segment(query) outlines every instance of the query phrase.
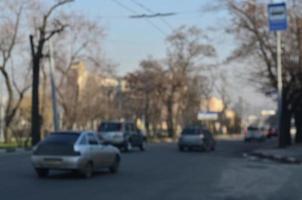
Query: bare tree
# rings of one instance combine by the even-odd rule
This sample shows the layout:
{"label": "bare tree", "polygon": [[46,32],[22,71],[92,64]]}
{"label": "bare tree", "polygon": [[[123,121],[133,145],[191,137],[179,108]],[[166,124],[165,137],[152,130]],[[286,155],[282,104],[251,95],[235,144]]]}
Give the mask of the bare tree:
{"label": "bare tree", "polygon": [[[105,35],[103,27],[98,23],[81,15],[76,15],[72,14],[63,16],[69,25],[68,29],[59,37],[55,38],[54,42],[55,50],[56,69],[59,73],[58,77],[58,85],[57,89],[59,96],[59,102],[63,109],[63,126],[67,128],[71,128],[76,124],[82,123],[83,116],[82,109],[88,105],[92,106],[91,102],[92,98],[85,97],[87,90],[94,91],[95,98],[99,98],[102,93],[102,98],[106,97],[103,93],[110,95],[110,87],[103,87],[103,92],[101,91],[102,85],[94,80],[96,78],[100,80],[108,77],[112,77],[112,73],[114,66],[109,64],[109,63],[102,54],[103,40]],[[93,79],[90,81],[97,84],[93,85],[90,85],[90,89],[86,84],[87,81],[79,82],[80,79]],[[103,105],[99,105],[93,109],[99,110]],[[91,117],[96,113],[89,112],[90,116]],[[82,73],[78,73],[82,67],[83,69]],[[104,109],[103,112],[107,113]],[[109,112],[109,107],[107,106]]]}
{"label": "bare tree", "polygon": [[129,110],[128,112],[136,115],[137,118],[143,118],[144,124],[147,134],[151,134],[151,128],[153,133],[157,131],[157,128],[161,122],[163,105],[163,96],[161,91],[165,84],[166,72],[165,72],[162,64],[158,61],[152,58],[144,59],[140,64],[140,69],[132,73],[129,73],[126,77],[127,84],[129,89],[126,93],[128,103],[125,107]]}
{"label": "bare tree", "polygon": [[36,35],[30,35],[30,40],[32,56],[33,72],[32,100],[32,144],[34,145],[40,141],[40,126],[42,121],[41,116],[39,112],[39,86],[40,68],[41,62],[44,56],[44,47],[47,41],[51,39],[55,35],[62,32],[68,25],[62,23],[59,18],[52,18],[53,13],[60,7],[68,3],[73,2],[73,0],[60,0],[55,3],[46,10],[39,19],[34,20],[38,21],[35,27],[34,26]]}
{"label": "bare tree", "polygon": [[[4,79],[5,84],[7,91],[7,99],[5,109],[4,132],[5,142],[9,142],[9,134],[12,122],[21,103],[25,93],[29,88],[29,84],[25,84],[22,88],[18,86],[17,82],[14,79],[9,73],[9,67],[13,67],[12,64],[13,56],[13,52],[20,43],[19,35],[20,31],[20,23],[24,7],[24,2],[19,3],[15,4],[13,2],[9,2],[1,2],[1,7],[6,11],[2,13],[0,21],[0,31],[1,29],[0,38],[0,50],[1,58],[0,71]],[[17,100],[15,99],[17,94]]]}
{"label": "bare tree", "polygon": [[[253,81],[261,84],[259,84],[261,90],[266,93],[269,91],[276,91],[277,85],[276,48],[275,44],[276,36],[268,31],[267,26],[266,4],[259,1],[245,1],[227,0],[227,7],[232,16],[233,27],[229,30],[234,34],[238,40],[239,45],[232,57],[232,59],[253,59],[253,63],[257,63],[256,69],[253,74]],[[282,147],[289,145],[291,143],[290,132],[290,123],[293,112],[298,110],[296,107],[301,98],[301,71],[300,67],[302,58],[301,43],[301,14],[295,10],[302,4],[298,3],[295,6],[291,0],[288,5],[290,10],[289,17],[291,22],[289,26],[290,30],[284,33],[284,38],[285,38],[283,46],[283,56],[282,60],[283,64],[283,99],[281,108],[282,112],[281,118],[281,122],[279,129],[279,146]]]}
{"label": "bare tree", "polygon": [[167,113],[167,123],[169,135],[172,136],[175,134],[175,121],[179,120],[180,118],[179,114],[184,113],[185,106],[184,101],[182,97],[189,93],[188,86],[189,80],[193,78],[195,74],[199,74],[205,70],[206,64],[202,62],[206,58],[215,57],[215,51],[214,47],[207,42],[207,38],[201,30],[195,27],[190,27],[188,28],[183,26],[178,29],[171,35],[167,39],[168,43],[167,60],[167,68],[168,74],[167,79],[168,83],[167,86],[165,102]]}

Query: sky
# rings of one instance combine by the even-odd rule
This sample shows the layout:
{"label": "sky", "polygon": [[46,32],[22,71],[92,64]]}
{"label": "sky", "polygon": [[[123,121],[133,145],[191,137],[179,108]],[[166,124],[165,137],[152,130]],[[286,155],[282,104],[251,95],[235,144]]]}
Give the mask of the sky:
{"label": "sky", "polygon": [[[119,65],[118,73],[122,75],[138,67],[138,61],[143,59],[150,55],[157,58],[164,57],[166,51],[165,42],[165,38],[170,34],[172,30],[182,25],[192,26],[196,26],[204,30],[206,30],[222,21],[225,15],[220,13],[214,17],[212,15],[202,12],[202,8],[208,4],[211,0],[192,0],[188,1],[180,0],[120,0],[88,0],[77,0],[73,5],[75,9],[88,15],[97,20],[104,26],[107,33],[105,44],[106,54],[115,62]],[[155,13],[176,12],[180,14],[162,19],[158,18],[149,20],[143,19],[131,19],[127,17],[131,15],[148,13],[139,6],[135,3],[136,1]],[[225,54],[224,51],[219,53]]]}
{"label": "sky", "polygon": [[[165,38],[176,28],[182,25],[191,26],[195,26],[206,32],[210,39],[210,41],[216,48],[218,56],[217,63],[221,63],[232,51],[236,44],[236,40],[224,31],[231,23],[229,14],[225,10],[213,11],[209,11],[209,5],[214,2],[210,0],[88,0],[76,0],[72,6],[72,9],[88,15],[89,17],[98,21],[103,25],[106,31],[107,35],[104,42],[104,51],[107,56],[113,63],[117,64],[117,74],[123,75],[138,68],[140,61],[148,56],[152,56],[156,58],[164,58],[166,50]],[[239,63],[232,63],[232,65],[220,65],[219,69],[227,74],[230,85],[229,92],[233,101],[237,100],[239,96],[242,96],[249,106],[247,111],[252,114],[257,114],[259,110],[276,108],[272,101],[261,94],[245,79],[243,74],[247,72],[247,67]],[[157,13],[175,12],[178,15],[162,18],[154,18],[149,21],[145,19],[130,19],[128,15],[148,14],[148,10]]]}

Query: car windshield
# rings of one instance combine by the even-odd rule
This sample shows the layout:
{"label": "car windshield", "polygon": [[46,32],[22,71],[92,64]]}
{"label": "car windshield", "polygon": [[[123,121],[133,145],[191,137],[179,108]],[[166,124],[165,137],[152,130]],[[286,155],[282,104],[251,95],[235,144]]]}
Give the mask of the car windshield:
{"label": "car windshield", "polygon": [[182,131],[182,135],[196,135],[200,134],[200,130],[195,128],[187,128]]}
{"label": "car windshield", "polygon": [[254,127],[250,126],[252,127],[248,127],[248,131],[258,131],[260,129],[258,127]]}
{"label": "car windshield", "polygon": [[43,144],[57,144],[72,145],[76,142],[80,135],[78,132],[55,132],[46,137],[44,141],[43,140]]}
{"label": "car windshield", "polygon": [[102,123],[99,128],[98,131],[103,132],[108,132],[121,131],[122,128],[122,124],[120,123]]}

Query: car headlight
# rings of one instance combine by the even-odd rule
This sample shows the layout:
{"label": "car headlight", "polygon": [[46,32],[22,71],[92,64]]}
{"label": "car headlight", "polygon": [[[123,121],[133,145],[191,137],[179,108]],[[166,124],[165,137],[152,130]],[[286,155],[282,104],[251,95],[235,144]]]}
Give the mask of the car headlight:
{"label": "car headlight", "polygon": [[32,152],[35,153],[38,148],[40,143],[37,143],[36,145],[32,147]]}

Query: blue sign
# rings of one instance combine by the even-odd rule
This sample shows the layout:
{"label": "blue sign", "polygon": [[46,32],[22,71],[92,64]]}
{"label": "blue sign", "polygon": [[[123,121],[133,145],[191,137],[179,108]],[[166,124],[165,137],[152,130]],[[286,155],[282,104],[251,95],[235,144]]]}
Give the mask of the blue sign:
{"label": "blue sign", "polygon": [[286,30],[288,26],[287,21],[287,14],[286,3],[275,3],[273,4],[269,4],[268,7],[269,26],[270,31],[281,31]]}

